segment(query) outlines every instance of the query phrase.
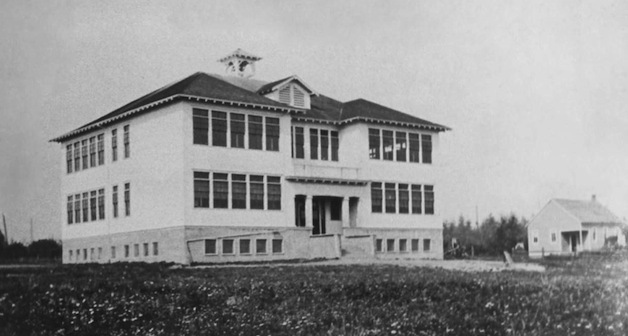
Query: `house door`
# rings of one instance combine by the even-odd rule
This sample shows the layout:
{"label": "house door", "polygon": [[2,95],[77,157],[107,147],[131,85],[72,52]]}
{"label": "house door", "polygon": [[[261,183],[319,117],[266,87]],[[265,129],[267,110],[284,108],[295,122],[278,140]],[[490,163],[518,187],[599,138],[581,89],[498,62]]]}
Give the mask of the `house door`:
{"label": "house door", "polygon": [[326,215],[325,198],[320,198],[314,197],[312,201],[312,205],[313,233],[315,235],[322,234],[326,234]]}

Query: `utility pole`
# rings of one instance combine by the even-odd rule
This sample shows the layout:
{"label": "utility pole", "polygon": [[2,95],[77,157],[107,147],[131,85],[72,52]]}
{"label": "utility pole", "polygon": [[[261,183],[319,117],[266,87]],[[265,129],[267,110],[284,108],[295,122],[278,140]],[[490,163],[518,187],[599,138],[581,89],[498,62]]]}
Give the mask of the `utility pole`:
{"label": "utility pole", "polygon": [[5,237],[5,241],[6,245],[10,244],[8,242],[8,233],[6,223],[5,215],[3,213],[2,218],[3,216],[3,221]]}
{"label": "utility pole", "polygon": [[477,204],[475,208],[476,212],[476,228],[479,228],[479,219],[478,212],[478,208]]}
{"label": "utility pole", "polygon": [[31,243],[34,242],[33,227],[33,220],[31,217],[30,222],[30,229]]}

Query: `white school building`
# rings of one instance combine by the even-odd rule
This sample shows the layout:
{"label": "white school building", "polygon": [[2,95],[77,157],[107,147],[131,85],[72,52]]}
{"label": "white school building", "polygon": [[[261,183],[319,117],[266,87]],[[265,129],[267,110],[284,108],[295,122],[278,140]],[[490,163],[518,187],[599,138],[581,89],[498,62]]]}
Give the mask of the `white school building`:
{"label": "white school building", "polygon": [[150,262],[165,261],[181,264],[351,257],[443,259],[443,250],[439,195],[440,175],[439,134],[450,128],[362,99],[341,102],[320,93],[296,75],[269,82],[253,78],[258,57],[239,49],[219,61],[225,65],[226,74],[218,75],[199,72],[141,97],[79,128],[53,139],[62,147],[62,199],[59,204],[63,209],[62,234],[64,263]]}

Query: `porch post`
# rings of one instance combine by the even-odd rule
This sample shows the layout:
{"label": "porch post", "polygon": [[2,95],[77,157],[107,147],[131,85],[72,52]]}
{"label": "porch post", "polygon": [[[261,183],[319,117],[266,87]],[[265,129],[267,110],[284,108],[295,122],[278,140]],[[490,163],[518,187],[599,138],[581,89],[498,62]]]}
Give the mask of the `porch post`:
{"label": "porch post", "polygon": [[310,195],[306,195],[305,204],[305,215],[306,221],[305,226],[309,228],[313,228],[313,215],[312,196]]}
{"label": "porch post", "polygon": [[344,197],[342,201],[341,218],[343,227],[348,227],[350,226],[349,219],[350,221],[349,212],[350,212],[349,207],[349,199],[348,197]]}
{"label": "porch post", "polygon": [[582,229],[581,228],[579,232],[580,240],[580,248],[578,252],[583,251],[584,249],[583,237],[582,233]]}

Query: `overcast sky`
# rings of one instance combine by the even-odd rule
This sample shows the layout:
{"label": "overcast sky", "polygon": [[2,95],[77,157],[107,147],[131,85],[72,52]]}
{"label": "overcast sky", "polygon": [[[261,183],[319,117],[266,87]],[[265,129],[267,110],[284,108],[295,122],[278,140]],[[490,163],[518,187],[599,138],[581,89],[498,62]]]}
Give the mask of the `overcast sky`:
{"label": "overcast sky", "polygon": [[258,63],[256,78],[269,81],[296,74],[319,92],[343,101],[364,98],[454,128],[441,136],[443,183],[436,189],[444,220],[460,216],[475,217],[476,204],[481,216],[513,213],[529,218],[552,198],[588,199],[595,193],[599,201],[621,217],[628,217],[628,2],[624,1],[250,1],[143,1],[39,1],[5,0],[0,3],[0,210],[7,216],[11,239],[30,241],[29,220],[34,219],[34,238],[60,238],[62,196],[59,191],[63,152],[58,144],[47,141],[86,123],[150,91],[199,71],[221,74],[223,70],[216,60],[239,47],[264,58]]}

